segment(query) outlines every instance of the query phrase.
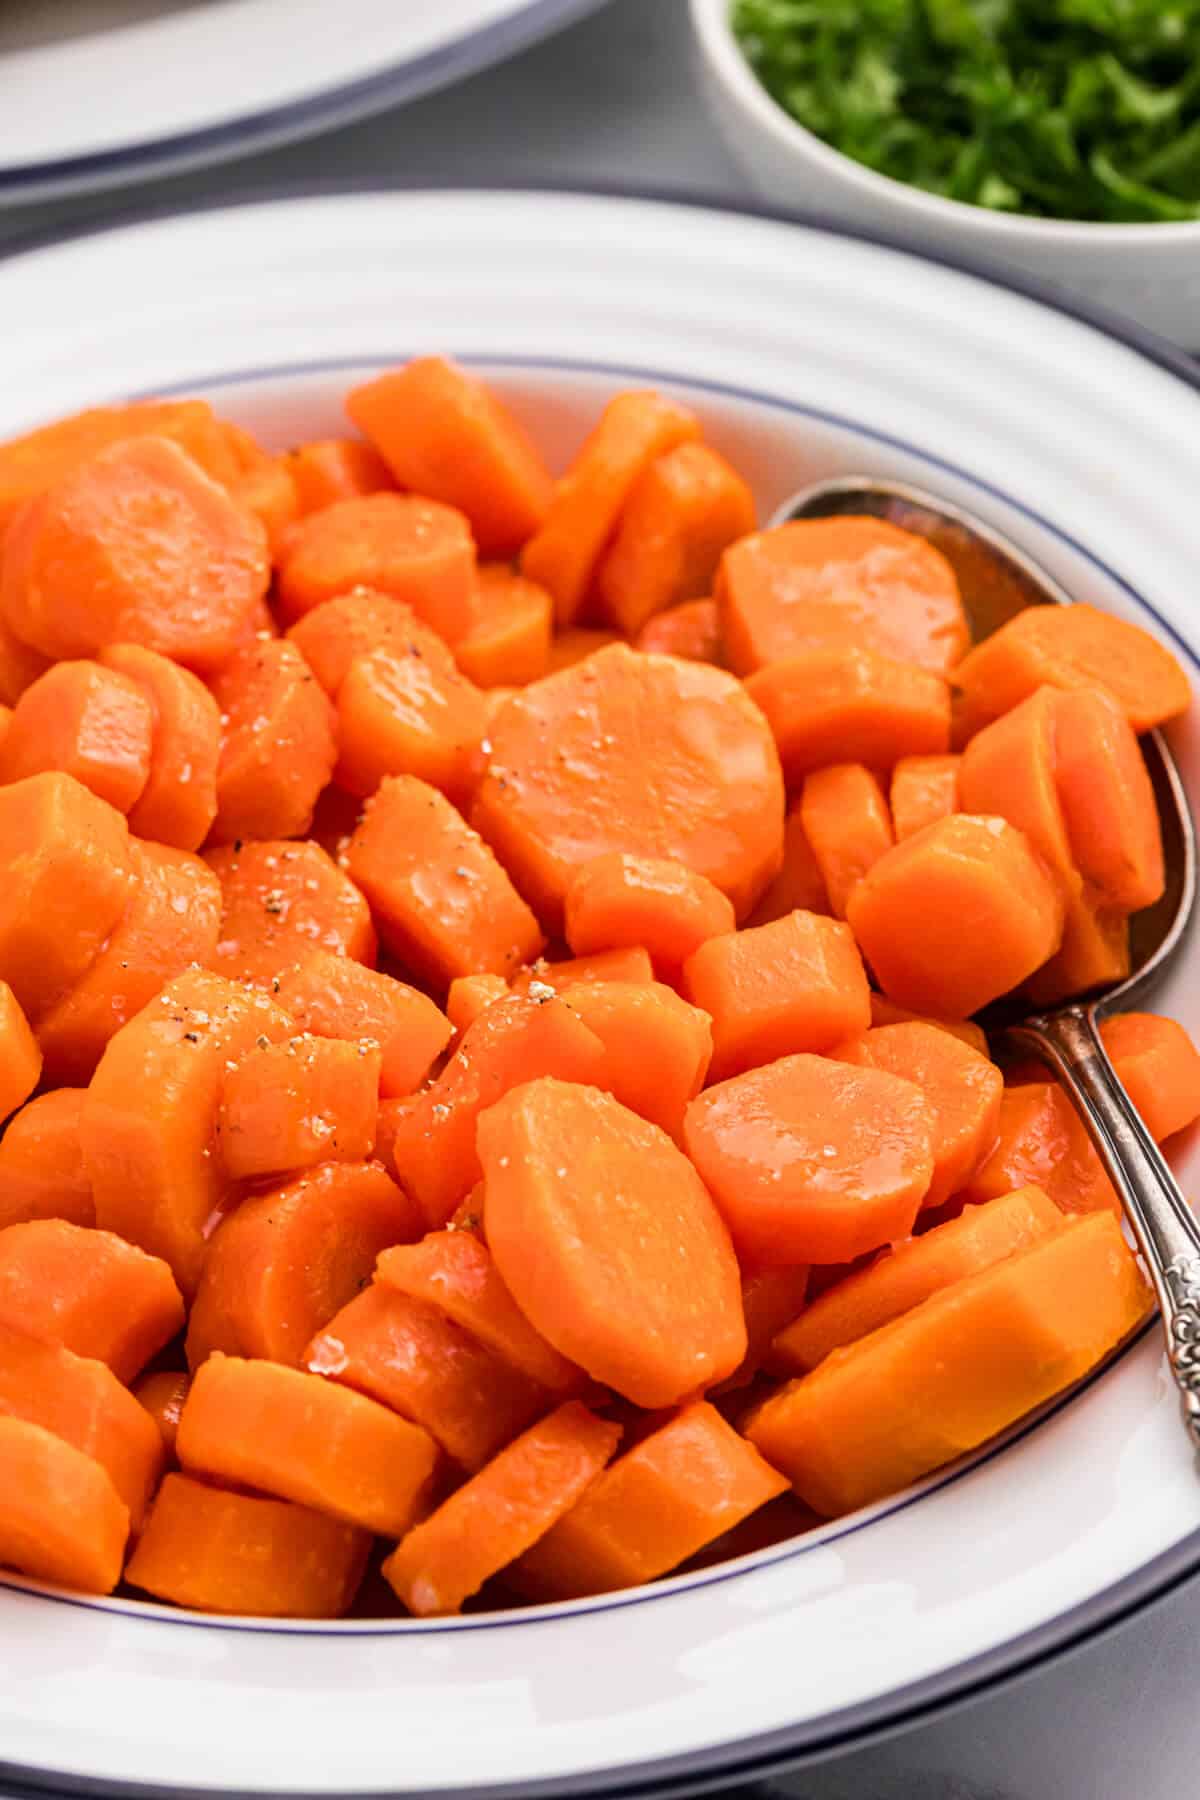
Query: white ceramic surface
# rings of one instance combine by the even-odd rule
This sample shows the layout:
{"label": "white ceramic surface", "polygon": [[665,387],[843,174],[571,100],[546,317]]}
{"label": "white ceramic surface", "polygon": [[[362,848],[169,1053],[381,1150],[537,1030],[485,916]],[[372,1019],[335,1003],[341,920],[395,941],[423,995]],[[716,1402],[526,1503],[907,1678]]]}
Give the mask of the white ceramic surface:
{"label": "white ceramic surface", "polygon": [[[351,378],[409,354],[438,348],[469,360],[498,383],[561,467],[607,394],[629,382],[655,382],[684,397],[754,484],[764,512],[802,481],[849,468],[904,476],[973,506],[1037,554],[1072,591],[1163,632],[1195,663],[1195,495],[1200,489],[1200,393],[1184,372],[1031,299],[901,253],[810,229],[692,209],[571,196],[443,193],[314,200],[197,215],[66,244],[8,262],[0,282],[0,329],[8,351],[0,436],[102,397],[169,390],[202,392],[277,445],[340,428],[339,394]],[[1074,1633],[1113,1610],[1112,1586],[1149,1589],[1154,1558],[1200,1562],[1200,1489],[1151,1333],[1073,1398],[964,1468],[804,1540],[637,1596],[461,1622],[274,1627],[193,1619],[157,1607],[46,1596],[10,1580],[0,1586],[0,1777],[51,1779],[330,1794],[606,1785],[705,1772],[890,1721],[921,1695],[947,1695]],[[1163,1005],[1200,1031],[1200,947],[1174,976]],[[1200,733],[1193,724],[1173,735],[1193,792],[1200,786]],[[1200,1145],[1184,1142],[1178,1166],[1196,1187]]]}
{"label": "white ceramic surface", "polygon": [[444,85],[517,51],[599,4],[597,0],[338,0],[101,0],[7,0],[0,13],[0,206],[145,178],[156,173],[231,157],[332,127]]}
{"label": "white ceramic surface", "polygon": [[848,225],[887,231],[929,251],[1005,263],[1112,309],[1191,351],[1200,351],[1200,222],[1116,225],[1031,218],[995,212],[932,195],[879,174],[841,154],[791,118],[765,91],[745,60],[730,27],[731,0],[689,0],[705,89],[726,144],[758,194],[776,207],[818,213]]}

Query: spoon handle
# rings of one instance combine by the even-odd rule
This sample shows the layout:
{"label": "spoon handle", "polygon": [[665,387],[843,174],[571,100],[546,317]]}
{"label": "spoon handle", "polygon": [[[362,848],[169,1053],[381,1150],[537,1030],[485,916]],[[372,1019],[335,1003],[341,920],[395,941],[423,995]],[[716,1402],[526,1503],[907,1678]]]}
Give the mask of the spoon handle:
{"label": "spoon handle", "polygon": [[1077,1005],[1014,1025],[1006,1033],[1008,1040],[1035,1054],[1058,1074],[1079,1114],[1121,1200],[1157,1294],[1169,1366],[1180,1393],[1184,1423],[1195,1449],[1200,1450],[1200,1228],[1184,1195],[1117,1078],[1097,1034],[1095,1005]]}

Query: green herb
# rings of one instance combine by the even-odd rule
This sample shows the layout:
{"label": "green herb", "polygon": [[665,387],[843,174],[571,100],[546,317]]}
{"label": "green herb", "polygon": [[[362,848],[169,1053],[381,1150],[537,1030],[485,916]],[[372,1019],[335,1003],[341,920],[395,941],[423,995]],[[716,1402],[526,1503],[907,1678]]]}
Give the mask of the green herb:
{"label": "green herb", "polygon": [[1200,219],[1200,0],[772,0],[732,0],[732,25],[748,62],[770,95],[793,117],[841,152],[885,175],[940,195],[1002,211],[1072,219],[1129,223]]}

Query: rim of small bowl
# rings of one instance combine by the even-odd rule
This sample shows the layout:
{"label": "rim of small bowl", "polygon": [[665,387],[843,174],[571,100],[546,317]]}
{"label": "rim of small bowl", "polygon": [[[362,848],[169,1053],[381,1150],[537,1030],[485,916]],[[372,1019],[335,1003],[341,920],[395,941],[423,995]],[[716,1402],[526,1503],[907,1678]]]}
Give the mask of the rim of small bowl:
{"label": "rim of small bowl", "polygon": [[776,145],[801,161],[816,164],[878,206],[885,205],[926,224],[953,226],[984,242],[993,241],[999,246],[1022,239],[1108,245],[1144,249],[1149,242],[1200,242],[1200,220],[1124,223],[1052,218],[994,211],[927,191],[874,170],[839,151],[790,116],[767,92],[748,62],[734,34],[731,21],[732,0],[688,0],[693,31],[710,71],[741,108]]}

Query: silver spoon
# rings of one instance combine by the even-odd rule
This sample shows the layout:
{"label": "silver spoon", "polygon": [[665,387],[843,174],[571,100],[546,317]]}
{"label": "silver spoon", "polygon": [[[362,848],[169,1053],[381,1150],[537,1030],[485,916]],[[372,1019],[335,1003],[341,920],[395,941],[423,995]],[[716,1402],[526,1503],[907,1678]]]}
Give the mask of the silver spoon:
{"label": "silver spoon", "polygon": [[[1200,1449],[1200,1227],[1169,1168],[1125,1093],[1099,1038],[1098,1025],[1109,1013],[1142,1008],[1178,953],[1191,925],[1196,895],[1196,835],[1179,771],[1162,735],[1154,730],[1141,739],[1162,822],[1168,887],[1159,902],[1136,916],[1132,925],[1132,973],[1121,983],[1055,1009],[1021,1016],[1013,1004],[988,1008],[983,1021],[994,1041],[1035,1055],[1052,1069],[1067,1090],[1118,1193],[1156,1290],[1169,1365],[1180,1394],[1184,1423],[1195,1448]],[[935,543],[956,570],[975,639],[983,637],[1030,604],[1071,604],[1070,597],[1048,574],[998,532],[957,507],[904,484],[862,476],[830,479],[799,492],[775,512],[773,526],[792,519],[865,514],[885,519]]]}

